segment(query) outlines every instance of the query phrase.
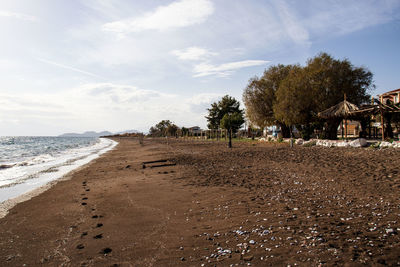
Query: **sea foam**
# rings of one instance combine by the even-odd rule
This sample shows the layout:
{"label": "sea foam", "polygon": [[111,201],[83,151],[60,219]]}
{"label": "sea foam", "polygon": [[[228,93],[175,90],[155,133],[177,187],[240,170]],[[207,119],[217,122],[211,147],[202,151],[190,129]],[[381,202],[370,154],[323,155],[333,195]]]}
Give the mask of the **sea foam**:
{"label": "sea foam", "polygon": [[100,138],[88,143],[87,146],[71,148],[70,149],[58,150],[56,154],[49,148],[51,152],[23,158],[14,161],[10,160],[5,163],[3,162],[0,167],[0,202],[15,198],[60,178],[69,172],[87,163],[115,147],[118,142],[104,138]]}

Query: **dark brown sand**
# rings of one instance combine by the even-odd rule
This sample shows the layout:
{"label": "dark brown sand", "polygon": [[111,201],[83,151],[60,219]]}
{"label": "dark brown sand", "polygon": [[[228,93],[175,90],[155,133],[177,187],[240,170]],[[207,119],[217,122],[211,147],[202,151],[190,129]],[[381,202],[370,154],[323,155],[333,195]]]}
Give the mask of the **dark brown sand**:
{"label": "dark brown sand", "polygon": [[[61,181],[43,193],[12,208],[7,216],[0,220],[0,266],[7,266],[175,266],[228,266],[232,265],[275,266],[361,265],[400,265],[400,174],[400,151],[389,149],[383,150],[338,148],[300,147],[290,148],[285,145],[235,143],[231,150],[221,143],[190,142],[170,140],[168,146],[164,140],[145,140],[143,147],[134,139],[121,139],[116,149],[107,153],[90,164],[72,174],[71,179]],[[141,162],[167,159],[169,161],[145,164],[145,169]]]}

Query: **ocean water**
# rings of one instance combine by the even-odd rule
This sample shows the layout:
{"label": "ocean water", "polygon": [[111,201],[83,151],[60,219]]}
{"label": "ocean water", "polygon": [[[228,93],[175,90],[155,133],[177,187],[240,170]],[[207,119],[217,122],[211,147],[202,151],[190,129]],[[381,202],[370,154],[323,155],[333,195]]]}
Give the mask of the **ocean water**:
{"label": "ocean water", "polygon": [[87,163],[113,148],[118,143],[112,140],[104,138],[70,137],[0,137],[0,202],[19,196],[57,179],[74,169]]}

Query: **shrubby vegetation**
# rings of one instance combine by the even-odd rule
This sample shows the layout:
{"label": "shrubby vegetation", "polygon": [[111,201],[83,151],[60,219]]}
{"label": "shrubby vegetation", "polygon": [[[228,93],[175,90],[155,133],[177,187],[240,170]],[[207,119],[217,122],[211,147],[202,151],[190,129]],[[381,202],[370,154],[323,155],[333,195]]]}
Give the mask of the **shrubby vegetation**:
{"label": "shrubby vegetation", "polygon": [[162,120],[162,121],[158,123],[154,126],[150,128],[149,133],[150,136],[156,137],[175,136],[177,135],[180,130],[178,126],[174,124],[169,120]]}
{"label": "shrubby vegetation", "polygon": [[326,53],[321,53],[315,57],[308,60],[306,66],[294,65],[278,65],[269,67],[261,77],[255,77],[250,80],[242,95],[246,108],[246,115],[251,123],[261,128],[270,125],[277,125],[281,127],[282,135],[286,138],[290,137],[290,131],[294,125],[300,132],[304,139],[309,139],[315,129],[320,130],[324,138],[336,139],[337,129],[341,120],[337,119],[322,121],[317,117],[318,112],[326,109],[342,101],[345,93],[347,96],[347,100],[357,105],[367,102],[370,98],[369,91],[374,88],[373,81],[373,74],[364,67],[354,67],[348,59],[342,60],[335,59]]}

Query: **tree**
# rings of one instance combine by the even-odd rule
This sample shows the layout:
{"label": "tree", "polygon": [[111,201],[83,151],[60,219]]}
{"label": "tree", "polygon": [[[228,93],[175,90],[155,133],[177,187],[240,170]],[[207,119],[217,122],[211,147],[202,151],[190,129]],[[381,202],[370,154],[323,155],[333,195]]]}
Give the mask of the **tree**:
{"label": "tree", "polygon": [[278,64],[280,65],[270,67],[266,70],[261,78],[255,77],[249,80],[249,82],[243,93],[243,101],[246,107],[246,115],[251,123],[261,128],[272,125],[278,125],[281,129],[283,137],[290,137],[290,130],[284,122],[276,118],[273,108],[276,102],[276,93],[282,82],[289,74],[290,70],[296,67],[292,65],[286,65]]}
{"label": "tree", "polygon": [[[368,91],[375,86],[372,85],[372,73],[363,67],[354,67],[347,59],[343,60],[338,60],[325,53],[321,53],[315,57],[309,59],[306,66],[302,68],[298,66],[292,69],[287,76],[281,83],[276,93],[276,101],[273,109],[275,118],[280,120],[287,125],[295,125],[302,134],[303,138],[309,139],[315,128],[322,128],[321,121],[316,117],[317,113],[326,109],[344,100],[343,99],[345,93],[347,97],[347,100],[357,105],[367,102],[369,98]],[[341,119],[330,119],[325,122],[323,134],[325,138],[333,139],[337,139],[337,129]]]}
{"label": "tree", "polygon": [[178,126],[174,124],[169,124],[166,130],[166,132],[167,132],[169,136],[176,136],[179,129],[179,127]]}
{"label": "tree", "polygon": [[276,93],[276,101],[274,105],[274,113],[277,120],[281,121],[286,125],[290,127],[295,125],[302,135],[303,139],[309,139],[314,129],[313,124],[315,120],[315,105],[312,91],[309,91],[309,81],[307,80],[307,76],[303,68],[296,66],[291,70],[286,78],[282,82],[279,89]]}
{"label": "tree", "polygon": [[179,127],[174,124],[169,120],[162,120],[154,126],[151,127],[149,131],[150,135],[157,137],[165,136],[169,135],[170,136],[175,136],[177,133],[179,129]]}
{"label": "tree", "polygon": [[[341,60],[335,59],[327,53],[321,53],[315,57],[308,60],[305,70],[308,77],[310,91],[313,92],[313,96],[315,100],[315,107],[318,112],[326,109],[342,101],[345,93],[348,101],[354,104],[360,105],[369,101],[370,97],[369,92],[376,87],[373,84],[373,75],[369,70],[364,67],[356,67],[347,59]],[[330,119],[325,122],[324,129],[324,137],[330,139],[337,139],[337,129],[340,123],[341,119]]]}
{"label": "tree", "polygon": [[181,135],[184,136],[185,136],[189,133],[189,129],[185,127],[182,127],[181,130]]}
{"label": "tree", "polygon": [[232,146],[232,133],[237,131],[241,126],[244,122],[244,118],[242,113],[238,112],[233,112],[235,113],[229,113],[225,114],[221,120],[220,124],[221,128],[226,129],[228,133],[229,142],[227,147],[231,148]]}
{"label": "tree", "polygon": [[243,115],[243,110],[240,109],[240,103],[234,98],[228,95],[225,95],[219,102],[215,102],[211,104],[211,108],[207,109],[209,113],[206,117],[207,121],[208,121],[208,125],[207,125],[209,129],[219,129],[220,127],[220,123],[224,115],[227,114],[239,113]]}

